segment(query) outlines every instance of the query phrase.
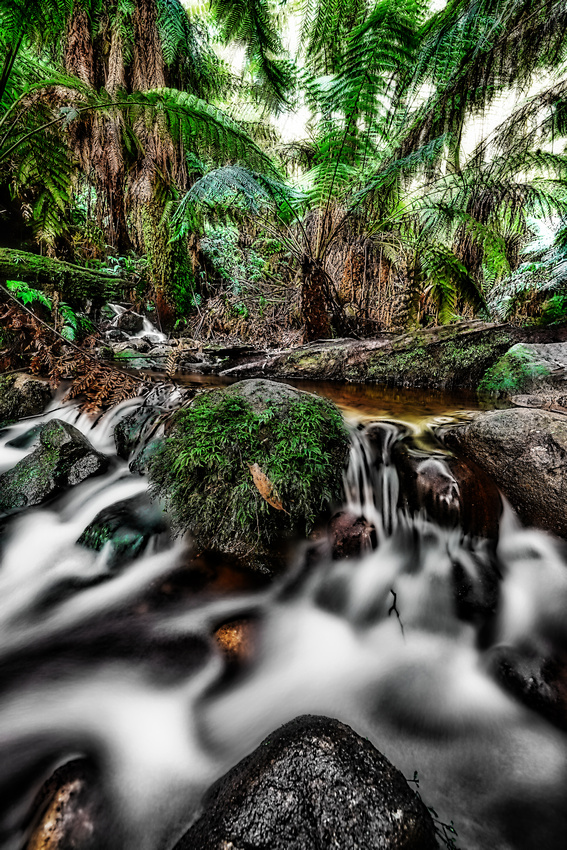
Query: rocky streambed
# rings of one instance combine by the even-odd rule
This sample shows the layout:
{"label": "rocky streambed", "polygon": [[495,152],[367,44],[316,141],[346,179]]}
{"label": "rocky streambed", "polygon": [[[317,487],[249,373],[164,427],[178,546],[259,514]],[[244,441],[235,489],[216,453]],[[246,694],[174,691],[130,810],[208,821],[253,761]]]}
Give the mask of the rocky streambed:
{"label": "rocky streambed", "polygon": [[[0,738],[5,756],[0,781],[5,802],[0,831],[5,846],[35,848],[180,847],[312,848],[325,847],[427,848],[436,846],[540,848],[562,846],[566,708],[562,654],[567,581],[561,547],[540,532],[525,531],[503,503],[485,456],[478,452],[487,416],[544,414],[524,409],[477,413],[449,426],[444,416],[423,429],[413,416],[352,417],[348,428],[330,402],[280,383],[258,379],[203,391],[160,385],[111,412],[95,425],[71,406],[7,427],[1,443],[2,559],[0,574],[3,692],[0,704]],[[543,448],[560,462],[561,428]],[[512,424],[500,440],[520,436]],[[526,472],[518,454],[510,469]]]}

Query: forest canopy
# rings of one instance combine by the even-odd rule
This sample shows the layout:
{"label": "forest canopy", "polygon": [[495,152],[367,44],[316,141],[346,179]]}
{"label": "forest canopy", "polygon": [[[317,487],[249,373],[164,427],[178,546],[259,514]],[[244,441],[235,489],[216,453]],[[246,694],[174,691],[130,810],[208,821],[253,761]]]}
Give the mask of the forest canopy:
{"label": "forest canopy", "polygon": [[[450,0],[445,4],[414,0],[282,0],[215,0],[198,6],[173,0],[0,0],[0,248],[34,253],[117,278],[116,293],[138,307],[155,309],[161,326],[194,336],[236,336],[273,343],[345,336],[372,336],[381,330],[447,323],[463,318],[549,322],[562,321],[567,311],[567,218],[565,138],[567,134],[567,3],[550,0]],[[20,277],[3,254],[2,280]]]}

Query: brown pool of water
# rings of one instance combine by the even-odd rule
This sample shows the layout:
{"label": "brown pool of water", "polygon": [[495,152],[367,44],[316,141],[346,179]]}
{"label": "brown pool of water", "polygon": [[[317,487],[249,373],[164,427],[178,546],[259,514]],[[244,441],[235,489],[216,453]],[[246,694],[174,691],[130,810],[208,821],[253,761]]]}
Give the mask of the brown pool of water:
{"label": "brown pool of water", "polygon": [[[339,382],[273,378],[269,378],[330,399],[341,409],[348,420],[364,422],[379,419],[391,419],[422,427],[453,418],[456,418],[483,407],[473,392],[446,392],[427,389],[393,388],[372,384],[352,384]],[[203,388],[229,385],[243,379],[239,378],[230,379],[222,376],[188,373],[174,375],[174,381],[182,386],[202,386]],[[151,377],[166,380],[167,376],[154,372]]]}

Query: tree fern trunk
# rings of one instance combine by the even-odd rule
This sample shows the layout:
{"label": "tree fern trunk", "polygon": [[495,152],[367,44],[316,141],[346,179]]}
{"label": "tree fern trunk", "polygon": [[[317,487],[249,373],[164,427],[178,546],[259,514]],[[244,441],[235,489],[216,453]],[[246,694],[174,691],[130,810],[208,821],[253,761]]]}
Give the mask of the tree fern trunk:
{"label": "tree fern trunk", "polygon": [[133,91],[144,91],[165,86],[165,64],[157,24],[157,7],[156,0],[137,0],[133,16],[134,32],[133,78],[132,83]]}
{"label": "tree fern trunk", "polygon": [[301,291],[302,313],[304,324],[304,341],[308,342],[331,337],[331,326],[328,312],[327,281],[323,267],[319,263],[306,258],[302,265],[302,287]]}

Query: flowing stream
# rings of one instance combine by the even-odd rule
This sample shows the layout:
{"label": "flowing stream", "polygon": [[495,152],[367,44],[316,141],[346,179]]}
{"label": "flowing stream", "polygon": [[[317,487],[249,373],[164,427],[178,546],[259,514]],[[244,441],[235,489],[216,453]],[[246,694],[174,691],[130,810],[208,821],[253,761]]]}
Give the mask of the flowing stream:
{"label": "flowing stream", "polygon": [[[544,533],[521,529],[510,508],[504,509],[497,546],[471,536],[453,524],[436,525],[423,513],[400,509],[401,479],[391,453],[409,441],[423,475],[446,475],[441,497],[450,508],[459,485],[442,467],[442,453],[422,415],[382,416],[371,441],[354,426],[355,420],[377,418],[349,408],[353,430],[352,456],[345,482],[345,505],[375,525],[377,547],[357,560],[335,561],[325,557],[308,569],[300,545],[290,572],[272,584],[197,581],[188,542],[156,534],[136,559],[116,564],[107,546],[97,553],[78,544],[79,536],[100,511],[126,499],[145,498],[147,479],[130,473],[127,463],[115,457],[106,475],[90,479],[40,509],[30,510],[6,522],[1,544],[0,591],[0,799],[0,845],[7,850],[21,850],[29,840],[29,812],[39,788],[58,765],[83,756],[95,767],[105,798],[106,847],[139,850],[170,849],[191,822],[206,788],[281,724],[305,712],[337,717],[371,740],[409,779],[418,772],[421,796],[446,821],[454,820],[462,850],[563,848],[567,826],[567,751],[565,734],[509,696],[494,676],[494,660],[502,648],[534,658],[566,645],[567,573],[562,549]],[[127,401],[95,423],[56,399],[44,416],[6,428],[0,436],[0,472],[10,468],[34,448],[25,436],[33,426],[53,417],[74,423],[99,451],[114,455],[113,428],[141,400]],[[241,621],[253,624],[256,651],[237,676],[212,636],[219,624]],[[491,617],[460,612],[455,603],[455,574],[464,577],[473,597],[490,571],[498,575],[498,603]],[[205,576],[220,568],[205,566]]]}

